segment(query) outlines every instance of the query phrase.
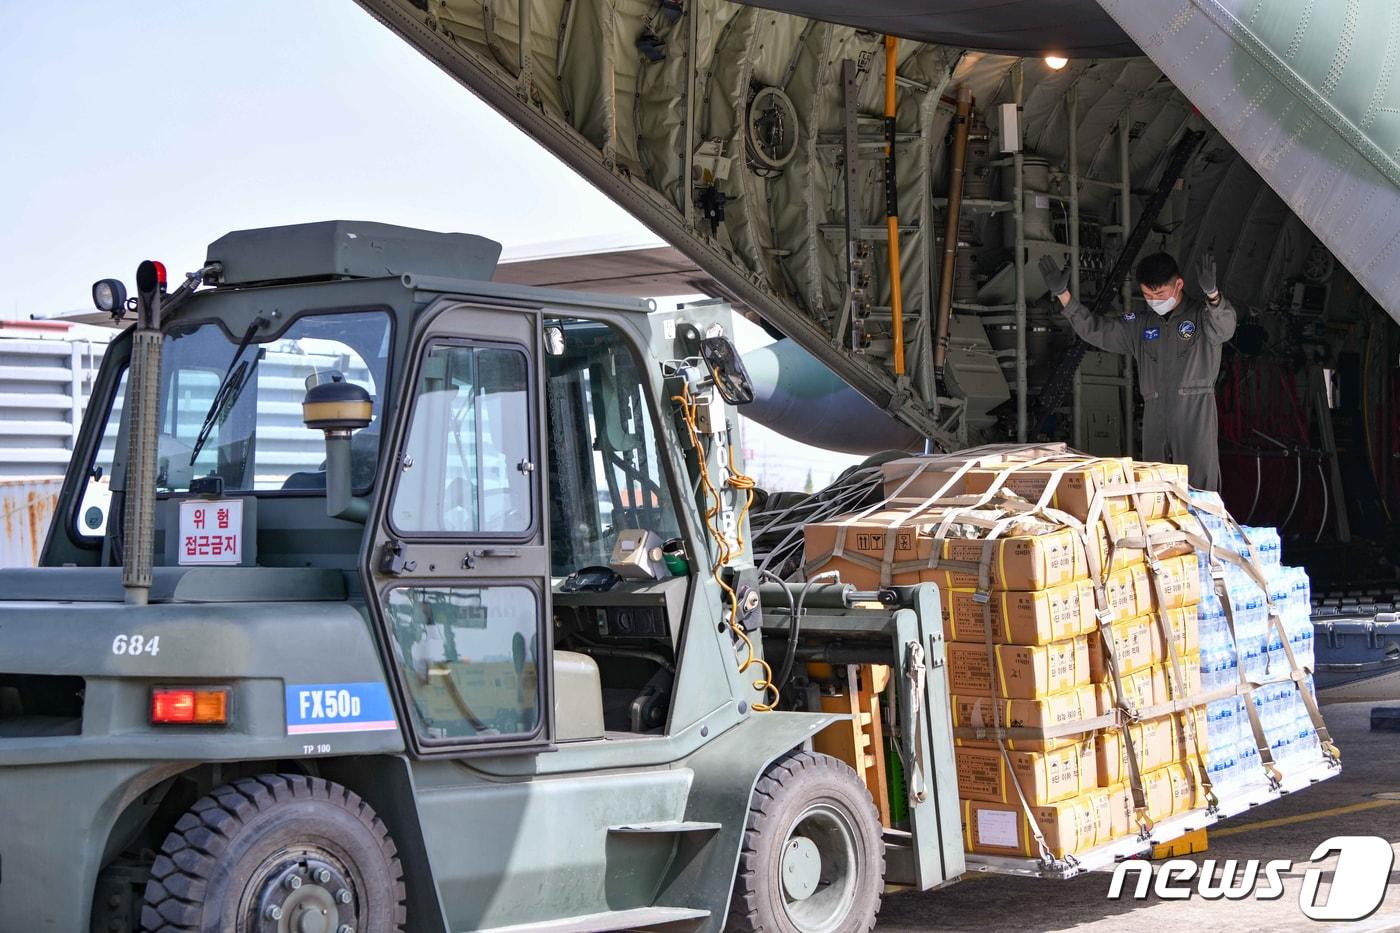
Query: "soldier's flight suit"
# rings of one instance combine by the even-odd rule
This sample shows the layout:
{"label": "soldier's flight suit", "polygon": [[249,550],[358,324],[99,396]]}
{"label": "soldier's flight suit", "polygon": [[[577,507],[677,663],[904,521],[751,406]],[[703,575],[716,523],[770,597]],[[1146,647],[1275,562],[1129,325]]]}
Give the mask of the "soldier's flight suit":
{"label": "soldier's flight suit", "polygon": [[1075,297],[1061,310],[1077,334],[1089,344],[1106,351],[1131,354],[1136,362],[1138,383],[1144,402],[1142,447],[1144,459],[1187,464],[1192,487],[1219,491],[1220,483],[1217,413],[1214,388],[1220,365],[1222,344],[1233,336],[1236,326],[1236,312],[1224,296],[1214,308],[1201,299],[1183,298],[1177,308],[1164,317],[1152,311],[1096,316]]}

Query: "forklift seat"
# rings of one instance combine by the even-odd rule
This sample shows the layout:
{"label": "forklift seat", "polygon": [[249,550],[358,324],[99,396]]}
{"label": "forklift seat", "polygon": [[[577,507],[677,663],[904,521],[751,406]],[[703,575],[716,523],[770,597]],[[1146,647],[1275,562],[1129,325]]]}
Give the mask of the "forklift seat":
{"label": "forklift seat", "polygon": [[586,655],[572,651],[555,650],[553,661],[554,676],[555,738],[559,741],[603,738],[604,724],[601,680],[596,662]]}

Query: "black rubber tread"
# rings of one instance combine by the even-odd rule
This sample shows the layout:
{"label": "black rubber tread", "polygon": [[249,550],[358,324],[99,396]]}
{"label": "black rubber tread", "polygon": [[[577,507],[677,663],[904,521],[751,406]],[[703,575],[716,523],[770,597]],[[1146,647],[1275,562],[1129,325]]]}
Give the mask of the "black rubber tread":
{"label": "black rubber tread", "polygon": [[[793,933],[794,927],[786,919],[769,916],[763,905],[764,885],[781,882],[775,877],[765,879],[763,862],[767,846],[780,843],[789,823],[812,798],[821,797],[847,804],[857,833],[863,835],[870,854],[867,877],[861,878],[853,906],[839,933],[867,933],[874,928],[884,888],[885,856],[879,813],[864,782],[846,763],[825,754],[794,750],[773,762],[756,784],[741,844],[740,857],[725,930],[740,933]],[[823,788],[841,795],[814,793]]]}
{"label": "black rubber tread", "polygon": [[385,825],[369,805],[348,788],[322,779],[299,774],[267,774],[233,781],[214,789],[182,815],[166,838],[152,866],[140,917],[141,929],[147,933],[202,933],[209,928],[204,899],[211,879],[225,864],[231,844],[254,817],[296,802],[319,801],[353,815],[368,832],[380,855],[387,860],[392,886],[384,896],[392,899],[392,926],[383,928],[392,932],[402,931],[406,922],[406,889],[396,847]]}

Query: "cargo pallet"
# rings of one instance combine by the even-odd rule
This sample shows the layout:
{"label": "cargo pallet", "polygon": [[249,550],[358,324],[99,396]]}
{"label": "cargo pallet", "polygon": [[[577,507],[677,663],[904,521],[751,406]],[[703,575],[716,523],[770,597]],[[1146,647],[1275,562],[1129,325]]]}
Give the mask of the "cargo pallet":
{"label": "cargo pallet", "polygon": [[1237,788],[1214,809],[1200,808],[1157,822],[1146,835],[1128,836],[1114,842],[1047,863],[1043,859],[985,855],[966,853],[967,871],[1064,880],[1089,872],[1110,869],[1119,862],[1129,859],[1149,857],[1154,846],[1165,844],[1192,832],[1210,827],[1219,822],[1336,776],[1340,771],[1339,765],[1320,759],[1285,776],[1278,786],[1272,788],[1266,781],[1257,781]]}

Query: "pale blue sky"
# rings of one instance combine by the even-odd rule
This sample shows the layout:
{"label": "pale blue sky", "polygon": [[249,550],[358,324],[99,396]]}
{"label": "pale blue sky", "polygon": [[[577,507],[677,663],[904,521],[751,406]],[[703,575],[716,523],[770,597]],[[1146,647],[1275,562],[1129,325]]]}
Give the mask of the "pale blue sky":
{"label": "pale blue sky", "polygon": [[91,282],[115,275],[130,283],[140,259],[161,258],[174,276],[199,267],[208,242],[231,229],[335,218],[362,219],[487,235],[510,246],[599,235],[649,237],[639,224],[348,0],[257,0],[27,3],[0,1],[0,318],[89,307]]}

